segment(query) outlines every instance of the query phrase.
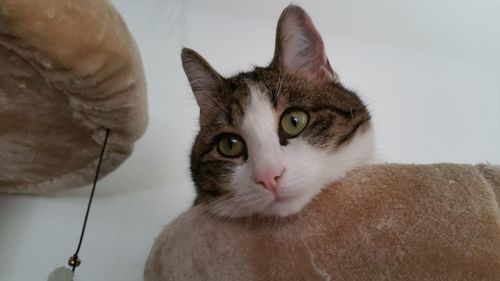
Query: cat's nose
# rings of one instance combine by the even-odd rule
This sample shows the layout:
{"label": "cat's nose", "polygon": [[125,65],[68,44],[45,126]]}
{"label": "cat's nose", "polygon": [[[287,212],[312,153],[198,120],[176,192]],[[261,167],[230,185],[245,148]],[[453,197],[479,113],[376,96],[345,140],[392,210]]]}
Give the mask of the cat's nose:
{"label": "cat's nose", "polygon": [[275,167],[260,171],[254,171],[253,178],[254,181],[273,193],[276,194],[277,192],[278,187],[280,178],[282,175],[284,171],[284,167],[282,166],[277,166],[279,167]]}

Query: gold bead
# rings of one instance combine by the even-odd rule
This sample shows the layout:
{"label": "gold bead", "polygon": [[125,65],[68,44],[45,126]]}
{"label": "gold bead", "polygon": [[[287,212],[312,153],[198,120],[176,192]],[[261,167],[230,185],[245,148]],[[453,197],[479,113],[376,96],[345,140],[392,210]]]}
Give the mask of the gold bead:
{"label": "gold bead", "polygon": [[77,267],[81,264],[81,260],[77,257],[73,256],[71,256],[68,261],[68,265],[71,267]]}

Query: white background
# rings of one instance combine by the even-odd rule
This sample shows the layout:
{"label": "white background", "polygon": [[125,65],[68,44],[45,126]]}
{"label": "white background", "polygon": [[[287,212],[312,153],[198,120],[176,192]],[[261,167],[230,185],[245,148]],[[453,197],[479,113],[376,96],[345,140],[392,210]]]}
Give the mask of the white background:
{"label": "white background", "polygon": [[[373,113],[380,155],[387,161],[409,163],[455,162],[459,163],[500,162],[500,1],[477,1],[431,0],[415,1],[327,0],[321,1],[298,1],[311,15],[324,39],[332,65],[346,85],[357,92],[368,104]],[[226,75],[268,63],[272,57],[276,20],[288,1],[222,1],[115,0],[115,4],[127,23],[141,50],[148,83],[150,111],[150,125],[145,135],[137,144],[133,156],[118,169],[99,183],[81,255],[84,264],[77,270],[77,280],[141,280],[144,262],[155,237],[166,223],[190,206],[194,195],[188,172],[188,154],[196,130],[197,108],[182,70],[179,55],[182,46],[188,46],[200,52],[217,70]],[[75,249],[90,188],[88,187],[46,197],[0,196],[0,281],[45,280],[50,271],[66,262]]]}

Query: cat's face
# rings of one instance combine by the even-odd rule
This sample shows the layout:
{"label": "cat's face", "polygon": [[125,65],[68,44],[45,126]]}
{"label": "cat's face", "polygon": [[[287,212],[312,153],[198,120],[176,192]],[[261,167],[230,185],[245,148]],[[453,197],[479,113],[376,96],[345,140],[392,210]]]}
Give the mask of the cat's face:
{"label": "cat's face", "polygon": [[200,108],[200,129],[191,153],[191,173],[197,189],[196,204],[207,204],[212,213],[227,217],[238,217],[254,215],[286,216],[298,212],[327,184],[337,180],[350,170],[370,160],[373,152],[373,138],[369,113],[359,98],[340,84],[327,59],[321,38],[306,13],[298,6],[289,6],[282,14],[278,23],[275,55],[270,66],[227,78],[222,77],[200,56],[192,50],[184,49],[182,55],[183,65]]}

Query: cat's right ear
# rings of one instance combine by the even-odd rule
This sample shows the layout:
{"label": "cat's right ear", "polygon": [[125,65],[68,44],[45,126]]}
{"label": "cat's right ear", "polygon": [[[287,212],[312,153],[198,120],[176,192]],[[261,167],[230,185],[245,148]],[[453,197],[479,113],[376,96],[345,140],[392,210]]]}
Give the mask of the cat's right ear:
{"label": "cat's right ear", "polygon": [[301,8],[295,5],[291,5],[284,9],[278,21],[276,36],[276,44],[274,57],[271,66],[294,73],[300,73],[313,80],[322,82],[327,81],[333,81],[338,82],[338,76],[332,69],[326,54],[324,43],[319,33],[308,14]]}
{"label": "cat's right ear", "polygon": [[188,48],[183,48],[181,55],[182,64],[190,84],[197,103],[201,111],[208,110],[216,105],[216,95],[223,82],[223,77],[216,72],[208,63],[206,60],[193,50]]}

